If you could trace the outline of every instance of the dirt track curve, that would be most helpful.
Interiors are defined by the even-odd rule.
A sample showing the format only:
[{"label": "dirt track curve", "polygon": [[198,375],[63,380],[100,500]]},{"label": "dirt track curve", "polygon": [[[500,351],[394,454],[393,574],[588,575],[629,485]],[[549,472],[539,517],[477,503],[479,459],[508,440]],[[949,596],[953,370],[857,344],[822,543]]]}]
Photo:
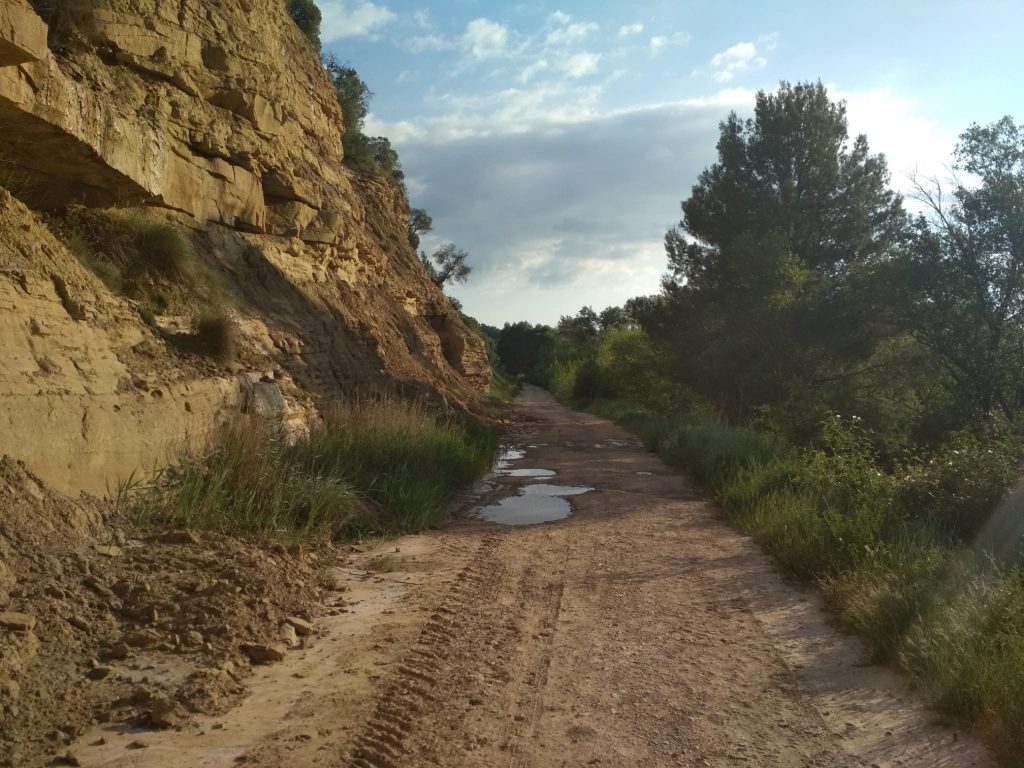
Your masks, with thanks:
[{"label": "dirt track curve", "polygon": [[[205,719],[180,731],[132,733],[95,730],[74,749],[82,765],[146,768],[292,767],[553,766],[794,766],[915,766],[933,768],[993,765],[972,738],[932,724],[935,718],[912,701],[897,676],[866,664],[859,644],[830,628],[813,598],[786,583],[751,542],[727,527],[691,483],[666,467],[626,432],[604,420],[561,407],[542,391],[528,388],[517,404],[520,428],[514,440],[527,454],[511,466],[556,470],[555,478],[499,477],[479,497],[475,506],[514,494],[518,486],[541,482],[596,488],[572,499],[574,515],[565,521],[517,528],[463,518],[436,532],[402,539],[353,556],[338,572],[343,590],[314,643],[256,676],[249,700],[225,717]],[[390,552],[394,571],[373,574],[362,567],[380,552]]]}]

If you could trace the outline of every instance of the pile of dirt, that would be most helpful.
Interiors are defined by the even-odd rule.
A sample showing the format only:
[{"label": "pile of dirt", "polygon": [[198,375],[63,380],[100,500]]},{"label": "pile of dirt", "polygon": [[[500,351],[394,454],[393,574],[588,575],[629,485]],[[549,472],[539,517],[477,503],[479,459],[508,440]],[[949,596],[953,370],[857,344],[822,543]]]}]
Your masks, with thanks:
[{"label": "pile of dirt", "polygon": [[50,764],[77,764],[66,748],[89,724],[115,722],[130,727],[163,728],[179,726],[194,713],[219,713],[244,696],[243,681],[254,665],[278,660],[310,634],[323,595],[321,563],[325,554],[185,531],[171,531],[139,539],[111,513],[111,505],[84,497],[75,502],[50,490],[22,465],[5,457],[0,460],[0,660],[0,766],[27,767]]}]

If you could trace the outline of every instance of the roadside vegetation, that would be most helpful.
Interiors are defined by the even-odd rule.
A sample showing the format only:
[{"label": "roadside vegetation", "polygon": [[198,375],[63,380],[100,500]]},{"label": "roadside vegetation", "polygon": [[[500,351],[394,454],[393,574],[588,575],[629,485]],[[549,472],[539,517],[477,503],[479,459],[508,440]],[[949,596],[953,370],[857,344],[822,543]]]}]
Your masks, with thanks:
[{"label": "roadside vegetation", "polygon": [[1024,461],[1024,129],[1009,118],[965,130],[955,150],[955,180],[918,179],[912,207],[890,190],[885,158],[870,152],[866,137],[848,137],[844,106],[831,100],[822,84],[783,84],[776,93],[759,93],[752,120],[730,115],[721,125],[718,161],[702,173],[683,206],[683,221],[665,236],[668,270],[661,294],[634,299],[599,313],[587,307],[551,326],[509,323],[497,335],[496,350],[506,370],[632,428],[668,463],[687,470],[712,492],[731,522],[757,540],[793,576],[816,586],[844,624],[862,636],[875,659],[901,666],[943,714],[982,733],[1010,761],[1024,752],[1024,498],[1018,489]]},{"label": "roadside vegetation", "polygon": [[306,436],[290,442],[280,428],[257,420],[242,420],[229,429],[212,452],[200,459],[188,457],[150,482],[126,484],[119,497],[144,527],[182,527],[292,541],[322,542],[364,535],[396,534],[426,528],[440,522],[454,493],[470,484],[491,465],[496,438],[483,427],[436,415],[423,404],[389,400],[334,404],[325,409],[323,421]]}]

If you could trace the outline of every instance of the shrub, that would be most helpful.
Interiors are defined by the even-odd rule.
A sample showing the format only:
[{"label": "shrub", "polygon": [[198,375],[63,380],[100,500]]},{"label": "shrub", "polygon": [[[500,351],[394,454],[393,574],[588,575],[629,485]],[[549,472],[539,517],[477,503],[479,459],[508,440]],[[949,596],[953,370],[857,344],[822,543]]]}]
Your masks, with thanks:
[{"label": "shrub", "polygon": [[1007,520],[993,520],[993,515],[1020,476],[1022,445],[1005,427],[994,425],[982,439],[968,432],[957,433],[931,460],[914,463],[909,471],[900,492],[900,504],[909,517],[928,521],[940,528],[948,535],[962,541],[972,541],[981,536],[981,543],[1002,550],[1006,549],[1005,536],[1010,535],[1019,538],[1021,531],[1006,530]]},{"label": "shrub", "polygon": [[565,402],[573,399],[573,392],[576,382],[577,372],[581,363],[577,360],[565,362],[555,362],[551,367],[550,378],[546,388],[559,400]]},{"label": "shrub", "polygon": [[201,354],[208,356],[221,363],[229,363],[235,359],[237,351],[237,329],[232,319],[226,314],[222,312],[207,312],[197,316],[194,320],[193,336],[195,351]]},{"label": "shrub", "polygon": [[246,419],[235,424],[223,436],[218,447],[202,460],[186,460],[179,469],[169,471],[160,479],[159,490],[138,505],[137,516],[142,525],[164,525],[279,538],[327,539],[364,526],[355,490],[342,479],[303,471],[296,464],[281,432],[254,419]]},{"label": "shrub", "polygon": [[580,363],[576,368],[574,380],[572,384],[571,395],[574,400],[589,400],[601,397],[605,394],[602,371],[595,359],[589,358]]},{"label": "shrub", "polygon": [[439,522],[453,493],[473,481],[490,466],[496,444],[492,434],[433,415],[423,405],[397,401],[339,403],[327,409],[324,422],[307,437],[289,446],[280,430],[250,417],[232,425],[212,452],[202,459],[186,458],[179,467],[158,478],[154,489],[134,506],[141,524],[181,526],[288,539],[328,539],[371,532],[384,533],[421,529]]},{"label": "shrub", "polygon": [[194,277],[196,256],[193,245],[180,229],[168,224],[148,220],[138,214],[125,220],[127,230],[139,259],[132,265],[143,271],[152,272],[171,278],[186,280]]},{"label": "shrub", "polygon": [[452,491],[468,484],[489,467],[495,446],[494,435],[434,415],[422,404],[397,401],[362,403],[337,403],[325,410],[323,425],[296,447],[299,463],[314,473],[344,478],[354,487],[391,512],[385,527],[389,532],[419,529],[439,522]]},{"label": "shrub", "polygon": [[313,0],[286,0],[286,10],[298,27],[319,52],[321,46],[320,33],[322,18],[321,11]]},{"label": "shrub", "polygon": [[0,187],[4,188],[14,196],[24,202],[30,195],[34,185],[30,176],[19,170],[16,164],[0,156]]}]

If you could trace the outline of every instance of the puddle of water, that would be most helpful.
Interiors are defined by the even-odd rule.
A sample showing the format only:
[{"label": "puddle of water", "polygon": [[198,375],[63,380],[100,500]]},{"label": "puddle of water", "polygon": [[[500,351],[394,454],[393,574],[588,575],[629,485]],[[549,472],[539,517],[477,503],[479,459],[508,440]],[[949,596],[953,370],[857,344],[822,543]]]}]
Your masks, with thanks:
[{"label": "puddle of water", "polygon": [[525,496],[532,497],[543,497],[552,496],[561,497],[577,495],[594,490],[592,487],[556,485],[548,484],[532,484],[524,487],[521,493]]},{"label": "puddle of water", "polygon": [[498,451],[494,464],[494,470],[499,471],[506,469],[511,462],[519,460],[525,457],[525,451],[520,448],[513,446],[501,446]]},{"label": "puddle of water", "polygon": [[506,525],[529,525],[558,520],[567,518],[572,512],[571,504],[566,497],[585,493],[594,489],[587,487],[538,484],[524,487],[517,496],[510,497],[483,508],[479,513],[483,519]]},{"label": "puddle of water", "polygon": [[551,477],[557,474],[554,470],[535,468],[523,468],[521,469],[499,470],[503,475],[513,477]]}]

